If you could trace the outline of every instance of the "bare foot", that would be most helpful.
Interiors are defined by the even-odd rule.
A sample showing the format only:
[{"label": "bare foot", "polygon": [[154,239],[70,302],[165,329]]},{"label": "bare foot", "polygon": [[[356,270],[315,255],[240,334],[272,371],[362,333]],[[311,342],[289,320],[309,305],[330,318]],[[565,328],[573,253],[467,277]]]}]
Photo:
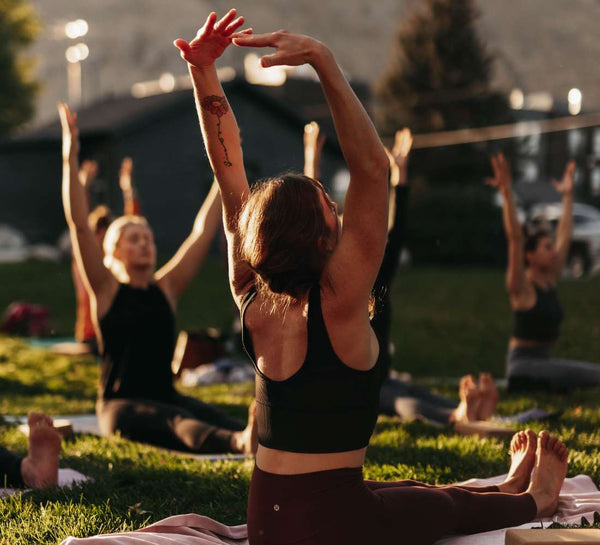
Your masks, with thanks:
[{"label": "bare foot", "polygon": [[525,431],[519,431],[513,436],[509,450],[512,459],[510,469],[505,482],[498,486],[501,492],[516,494],[524,492],[530,483],[531,475],[536,459],[537,437],[536,433],[529,429]]},{"label": "bare foot", "polygon": [[460,405],[454,411],[450,417],[450,421],[468,422],[478,420],[478,413],[481,400],[479,388],[477,386],[472,375],[462,376],[459,386]]},{"label": "bare foot", "polygon": [[29,434],[29,454],[21,463],[21,471],[24,483],[28,488],[43,488],[56,485],[58,480],[58,468],[61,443],[61,436],[53,427],[52,419],[43,413],[30,412],[28,416]]},{"label": "bare foot", "polygon": [[256,418],[256,402],[254,399],[249,407],[248,418],[248,422],[246,428],[242,431],[234,433],[232,440],[232,446],[235,451],[239,453],[250,454],[255,454],[258,447],[258,440]]},{"label": "bare foot", "polygon": [[479,380],[479,388],[481,395],[481,402],[480,402],[477,416],[478,420],[488,420],[494,415],[499,399],[499,395],[492,375],[488,373],[481,373]]},{"label": "bare foot", "polygon": [[537,508],[537,518],[550,516],[554,514],[558,505],[558,497],[567,472],[568,462],[568,449],[562,442],[555,437],[550,436],[545,430],[539,433],[535,464],[530,484],[527,490],[534,498]]}]

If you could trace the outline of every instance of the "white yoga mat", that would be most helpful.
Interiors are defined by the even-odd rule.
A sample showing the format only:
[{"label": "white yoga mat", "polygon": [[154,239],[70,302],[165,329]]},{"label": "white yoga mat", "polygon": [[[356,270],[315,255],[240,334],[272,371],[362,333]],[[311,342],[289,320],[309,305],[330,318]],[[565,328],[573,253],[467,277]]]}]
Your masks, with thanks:
[{"label": "white yoga mat", "polygon": [[[88,477],[72,469],[66,468],[64,469],[59,469],[58,482],[58,487],[70,487],[75,484],[89,480]],[[0,497],[4,497],[12,495],[18,492],[25,492],[31,489],[22,489],[0,488]]]}]

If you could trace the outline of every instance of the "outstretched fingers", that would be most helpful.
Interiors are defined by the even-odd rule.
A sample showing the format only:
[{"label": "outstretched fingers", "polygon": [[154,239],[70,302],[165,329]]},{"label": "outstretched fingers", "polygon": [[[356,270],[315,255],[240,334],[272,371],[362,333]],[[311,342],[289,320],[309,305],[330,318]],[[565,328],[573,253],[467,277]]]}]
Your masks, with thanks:
[{"label": "outstretched fingers", "polygon": [[217,15],[215,12],[211,12],[207,18],[204,25],[198,30],[196,37],[197,38],[211,34],[214,30],[217,19]]},{"label": "outstretched fingers", "polygon": [[240,33],[237,33],[232,36],[234,45],[241,47],[276,47],[277,39],[276,33],[272,33],[252,35],[248,35]]},{"label": "outstretched fingers", "polygon": [[230,36],[236,32],[238,28],[239,28],[243,25],[244,21],[244,17],[240,16],[233,21],[228,25],[227,25],[221,33],[225,36]]},{"label": "outstretched fingers", "polygon": [[[215,24],[214,25],[214,31],[222,34],[227,28],[236,18],[237,11],[236,8],[232,9]],[[242,20],[242,24],[244,19],[240,17]],[[215,15],[215,21],[216,19],[216,13]]]}]

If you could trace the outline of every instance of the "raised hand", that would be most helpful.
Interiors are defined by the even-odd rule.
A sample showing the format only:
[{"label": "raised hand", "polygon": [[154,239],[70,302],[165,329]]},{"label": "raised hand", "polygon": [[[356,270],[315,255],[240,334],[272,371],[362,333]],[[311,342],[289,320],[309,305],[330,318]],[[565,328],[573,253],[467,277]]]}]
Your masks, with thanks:
[{"label": "raised hand", "polygon": [[494,175],[493,177],[485,179],[485,184],[498,189],[503,195],[511,191],[512,183],[512,177],[510,169],[510,165],[503,153],[498,153],[490,157],[490,159]]},{"label": "raised hand", "polygon": [[79,178],[80,182],[85,189],[88,189],[93,181],[97,177],[98,171],[98,163],[93,160],[84,160],[81,165],[79,171]]},{"label": "raised hand", "polygon": [[[225,50],[232,42],[232,37],[237,30],[244,23],[244,18],[240,16],[236,18],[236,10],[232,8],[223,18],[217,22],[217,16],[215,12],[210,13],[203,27],[199,29],[195,38],[189,43],[181,38],[174,41],[174,45],[180,50],[181,56],[185,61],[197,68],[205,68],[211,66],[222,55]],[[252,29],[246,29],[235,34],[241,36],[251,34]]]},{"label": "raised hand", "polygon": [[77,113],[71,112],[67,104],[63,102],[58,102],[57,106],[61,123],[62,133],[63,149],[62,147],[63,160],[77,159],[79,151],[79,132],[77,124]]},{"label": "raised hand", "polygon": [[272,33],[256,35],[250,35],[239,33],[233,36],[233,41],[234,45],[242,47],[274,47],[278,52],[269,55],[263,56],[260,61],[262,67],[269,67],[279,65],[296,66],[306,64],[313,64],[317,59],[319,54],[329,50],[322,43],[315,39],[307,36],[290,33],[284,30],[280,30]]},{"label": "raised hand", "polygon": [[122,191],[125,192],[132,191],[133,187],[132,186],[133,160],[129,157],[125,157],[122,161],[120,169],[119,178],[119,183]]},{"label": "raised hand", "polygon": [[576,164],[574,160],[570,160],[567,164],[564,171],[563,176],[561,182],[554,179],[552,181],[554,187],[559,194],[563,195],[570,195],[573,193],[574,185],[574,179]]},{"label": "raised hand", "polygon": [[412,134],[409,128],[405,128],[396,132],[395,136],[394,145],[391,151],[387,148],[385,148],[386,153],[390,162],[391,175],[390,179],[393,186],[404,185],[407,183],[406,171],[410,152],[413,142]]}]

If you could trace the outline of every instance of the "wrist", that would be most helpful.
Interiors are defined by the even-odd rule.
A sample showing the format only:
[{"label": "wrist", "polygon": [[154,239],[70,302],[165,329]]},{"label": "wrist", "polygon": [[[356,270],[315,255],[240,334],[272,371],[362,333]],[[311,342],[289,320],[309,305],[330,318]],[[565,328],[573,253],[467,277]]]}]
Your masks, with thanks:
[{"label": "wrist", "polygon": [[194,82],[195,81],[201,81],[204,79],[209,79],[217,75],[216,68],[214,63],[209,65],[200,67],[192,64],[188,63],[188,70]]},{"label": "wrist", "polygon": [[322,43],[316,40],[315,39],[315,44],[313,49],[310,54],[308,63],[316,70],[318,71],[326,67],[328,63],[335,62],[333,55],[330,49]]}]

